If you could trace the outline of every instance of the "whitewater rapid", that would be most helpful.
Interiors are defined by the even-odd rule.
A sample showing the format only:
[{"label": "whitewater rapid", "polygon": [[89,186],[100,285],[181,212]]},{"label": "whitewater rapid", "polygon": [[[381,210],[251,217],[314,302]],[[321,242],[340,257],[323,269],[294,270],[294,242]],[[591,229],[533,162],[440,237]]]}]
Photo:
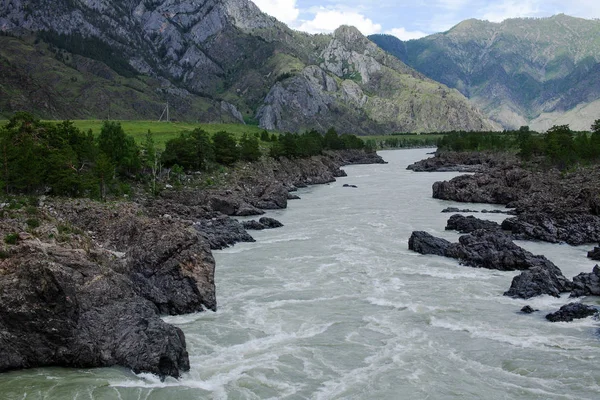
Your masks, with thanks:
[{"label": "whitewater rapid", "polygon": [[[544,296],[526,301],[502,296],[516,273],[476,269],[457,265],[455,260],[409,252],[407,242],[412,230],[422,230],[455,241],[459,234],[443,230],[449,214],[441,214],[442,208],[465,205],[430,198],[434,181],[449,179],[456,173],[414,173],[405,166],[426,156],[426,149],[380,152],[389,164],[345,167],[349,176],[329,185],[314,186],[298,191],[303,200],[291,201],[288,209],[268,213],[286,225],[280,229],[252,232],[257,243],[246,243],[215,253],[218,311],[165,318],[185,331],[192,369],[179,380],[171,379],[162,382],[152,375],[135,375],[121,368],[88,370],[40,369],[0,375],[0,398],[34,399],[470,399],[600,399],[600,357],[599,323],[591,318],[571,323],[548,323],[543,316],[570,301],[566,296],[560,299]],[[545,255],[570,278],[580,272],[590,272],[594,263],[585,257],[590,246],[574,247],[541,243],[518,242],[532,252]],[[526,303],[541,311],[527,316],[518,312]],[[501,221],[506,215],[477,213],[478,217]],[[468,204],[470,209],[499,208],[488,205]],[[343,188],[344,183],[354,184],[358,188]],[[587,298],[587,303],[596,304],[596,298]]]}]

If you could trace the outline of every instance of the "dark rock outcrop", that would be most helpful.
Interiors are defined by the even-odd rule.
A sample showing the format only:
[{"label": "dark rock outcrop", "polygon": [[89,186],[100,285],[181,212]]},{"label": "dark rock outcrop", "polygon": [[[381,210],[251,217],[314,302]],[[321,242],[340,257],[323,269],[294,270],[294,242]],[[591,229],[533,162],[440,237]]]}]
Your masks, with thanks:
[{"label": "dark rock outcrop", "polygon": [[570,303],[563,306],[557,311],[546,315],[546,319],[552,322],[570,322],[576,319],[580,319],[588,317],[597,314],[598,311],[596,307],[579,303]]},{"label": "dark rock outcrop", "polygon": [[444,209],[440,212],[445,213],[478,213],[479,211],[467,209],[461,209],[454,207],[449,207]]},{"label": "dark rock outcrop", "polygon": [[526,299],[545,294],[560,298],[560,294],[571,290],[573,286],[571,282],[563,276],[562,272],[556,267],[548,267],[536,266],[524,272],[513,278],[510,288],[503,295],[516,298]]},{"label": "dark rock outcrop", "polygon": [[409,239],[408,244],[409,249],[424,255],[432,254],[433,255],[444,256],[451,243],[445,239],[437,238],[426,232],[422,231],[414,231]]},{"label": "dark rock outcrop", "polygon": [[252,220],[248,221],[243,221],[242,224],[243,228],[247,230],[264,230],[265,228],[265,226],[259,222],[255,220]]},{"label": "dark rock outcrop", "polygon": [[538,309],[533,309],[531,306],[527,305],[520,310],[521,313],[530,314],[539,311]]},{"label": "dark rock outcrop", "polygon": [[446,252],[446,256],[459,259],[462,264],[474,267],[484,268],[508,271],[517,270],[526,270],[538,266],[545,269],[559,269],[543,256],[534,255],[513,243],[510,237],[500,232],[477,230],[468,235],[464,235],[459,238],[459,243],[450,245]]},{"label": "dark rock outcrop", "polygon": [[516,217],[506,219],[502,224],[502,228],[511,232],[516,239],[525,240],[539,240],[552,243],[558,243],[565,242],[571,245],[581,245],[600,241],[600,217],[586,213],[569,211],[558,209],[554,209],[550,211],[542,212],[533,211],[521,213]]},{"label": "dark rock outcrop", "polygon": [[283,224],[275,219],[268,217],[262,217],[258,221],[254,220],[241,222],[244,229],[251,230],[258,230],[271,229],[278,228],[283,226]]},{"label": "dark rock outcrop", "polygon": [[263,225],[266,229],[272,229],[276,228],[283,227],[282,223],[273,218],[267,217],[261,217],[258,222]]},{"label": "dark rock outcrop", "polygon": [[417,172],[446,172],[450,171],[461,172],[481,172],[485,170],[489,167],[498,165],[499,158],[492,154],[473,152],[437,152],[435,156],[419,161],[408,166],[407,169]]},{"label": "dark rock outcrop", "polygon": [[600,247],[594,247],[594,249],[587,253],[587,257],[591,259],[596,261],[600,261]]},{"label": "dark rock outcrop", "polygon": [[352,188],[357,188],[357,186],[352,184],[344,184],[343,187]]},{"label": "dark rock outcrop", "polygon": [[573,278],[573,289],[570,297],[575,297],[592,295],[596,296],[600,295],[600,268],[597,264],[591,273],[581,273]]},{"label": "dark rock outcrop", "polygon": [[184,336],[180,329],[165,323],[160,319],[156,305],[138,293],[135,283],[129,278],[127,260],[113,257],[108,251],[93,247],[87,252],[33,239],[23,241],[10,250],[10,257],[0,262],[0,372],[15,369],[55,365],[81,368],[120,365],[130,368],[135,372],[149,372],[162,376],[177,376],[190,369]]},{"label": "dark rock outcrop", "polygon": [[226,216],[222,216],[206,220],[197,221],[194,225],[195,229],[205,237],[209,244],[212,250],[223,249],[240,242],[255,242],[255,239],[247,233],[242,224],[236,220]]},{"label": "dark rock outcrop", "polygon": [[445,200],[451,200],[461,202],[479,203],[500,204],[507,204],[519,199],[520,195],[531,186],[530,177],[528,172],[519,168],[511,167],[504,167],[500,169],[490,169],[485,173],[480,173],[473,175],[461,175],[449,181],[435,182],[432,188],[434,198]]},{"label": "dark rock outcrop", "polygon": [[461,233],[470,233],[476,230],[482,229],[487,230],[498,231],[502,229],[499,224],[492,221],[482,220],[472,216],[468,216],[466,217],[459,214],[455,214],[450,217],[447,222],[446,230],[455,230]]},{"label": "dark rock outcrop", "polygon": [[436,238],[425,232],[413,232],[409,241],[409,248],[422,254],[432,254],[454,258],[459,260],[461,264],[475,267],[507,271],[518,270],[525,270],[523,273],[514,278],[510,289],[503,294],[511,297],[528,298],[544,294],[558,296],[563,292],[571,291],[572,284],[555,265],[543,256],[534,255],[513,243],[507,235],[497,231],[476,230],[470,234],[461,236],[458,243],[451,243],[443,239]]}]

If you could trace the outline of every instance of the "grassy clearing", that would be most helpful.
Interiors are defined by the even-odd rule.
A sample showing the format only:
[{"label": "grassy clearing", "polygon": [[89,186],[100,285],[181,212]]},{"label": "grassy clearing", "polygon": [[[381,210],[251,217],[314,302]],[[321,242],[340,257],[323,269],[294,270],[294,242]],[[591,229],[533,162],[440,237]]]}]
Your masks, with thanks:
[{"label": "grassy clearing", "polygon": [[[262,132],[262,129],[257,126],[237,124],[214,124],[200,123],[178,122],[138,121],[126,120],[128,121],[119,121],[126,134],[133,136],[137,143],[142,143],[148,130],[153,134],[154,140],[159,147],[163,147],[166,141],[178,135],[182,132],[189,131],[200,128],[211,134],[221,131],[226,131],[233,134],[237,137],[241,137],[243,133],[253,134]],[[78,128],[86,132],[91,129],[94,135],[98,135],[104,121],[102,120],[75,120],[74,123]]]}]

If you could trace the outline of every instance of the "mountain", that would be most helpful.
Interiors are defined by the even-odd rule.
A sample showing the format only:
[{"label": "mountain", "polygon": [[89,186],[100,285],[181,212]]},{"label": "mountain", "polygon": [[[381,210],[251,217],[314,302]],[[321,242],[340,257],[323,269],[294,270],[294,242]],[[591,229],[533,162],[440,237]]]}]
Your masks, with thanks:
[{"label": "mountain", "polygon": [[108,103],[115,112],[136,118],[156,118],[167,100],[178,113],[177,118],[211,120],[235,119],[282,131],[298,131],[308,128],[323,130],[333,126],[340,132],[367,134],[401,131],[426,131],[456,129],[477,130],[497,127],[459,93],[426,77],[380,49],[354,28],[341,26],[333,35],[311,35],[295,31],[263,13],[248,0],[0,0],[0,32],[15,37],[1,38],[22,53],[17,58],[11,50],[0,50],[0,62],[7,72],[0,72],[0,92],[12,100],[0,103],[3,113],[15,110],[17,105],[26,105],[42,116],[61,117],[106,116]]},{"label": "mountain", "polygon": [[420,39],[403,42],[391,36],[377,35],[368,37],[382,48],[425,75],[452,88],[456,88],[492,119],[500,123],[506,128],[517,128],[523,125],[529,125],[535,129],[544,130],[553,125],[569,123],[572,128],[589,130],[591,123],[600,116],[600,21],[575,18],[561,14],[548,18],[508,19],[501,23],[495,23],[471,19],[460,23],[448,31]]}]

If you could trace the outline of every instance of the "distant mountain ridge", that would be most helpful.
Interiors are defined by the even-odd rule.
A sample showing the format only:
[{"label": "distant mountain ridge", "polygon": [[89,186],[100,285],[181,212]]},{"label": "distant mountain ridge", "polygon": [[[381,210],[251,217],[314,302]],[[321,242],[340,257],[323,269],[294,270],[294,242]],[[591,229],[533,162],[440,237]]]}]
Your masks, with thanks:
[{"label": "distant mountain ridge", "polygon": [[[42,71],[27,64],[28,56],[18,62],[0,50],[0,62],[9,69],[20,66],[19,78],[4,78],[0,73],[0,95],[21,98],[16,103],[25,104],[38,114],[56,117],[73,117],[78,96],[104,97],[99,103],[118,102],[117,112],[137,118],[166,101],[180,106],[179,118],[190,119],[237,120],[283,131],[298,131],[310,128],[324,130],[332,126],[342,132],[365,134],[392,132],[460,129],[471,130],[498,128],[459,93],[427,78],[381,50],[353,28],[343,26],[331,35],[311,35],[295,31],[262,12],[248,0],[0,0],[0,31],[20,37],[22,52],[37,51],[36,62],[53,66]],[[22,81],[31,81],[48,92],[67,94],[61,99],[54,95],[31,101],[31,88],[23,89]],[[68,79],[92,80],[97,90],[92,91],[84,84],[76,94],[68,85]],[[100,117],[104,110],[87,102],[82,114]],[[44,43],[49,43],[51,61],[41,55]],[[137,108],[122,100],[120,90],[135,101]],[[35,35],[38,43],[27,42],[23,35]],[[86,63],[96,67],[81,75]],[[15,106],[0,103],[4,113]],[[65,79],[73,71],[80,75]]]},{"label": "distant mountain ridge", "polygon": [[574,129],[589,129],[592,122],[600,116],[600,21],[575,18],[561,14],[549,18],[531,19],[508,19],[501,23],[494,23],[472,19],[461,22],[447,32],[436,34],[420,39],[403,42],[393,36],[373,35],[368,37],[381,47],[426,76],[458,90],[492,119],[500,123],[506,128],[517,128],[523,125],[530,125],[536,129],[544,130],[555,124],[571,124]]}]

